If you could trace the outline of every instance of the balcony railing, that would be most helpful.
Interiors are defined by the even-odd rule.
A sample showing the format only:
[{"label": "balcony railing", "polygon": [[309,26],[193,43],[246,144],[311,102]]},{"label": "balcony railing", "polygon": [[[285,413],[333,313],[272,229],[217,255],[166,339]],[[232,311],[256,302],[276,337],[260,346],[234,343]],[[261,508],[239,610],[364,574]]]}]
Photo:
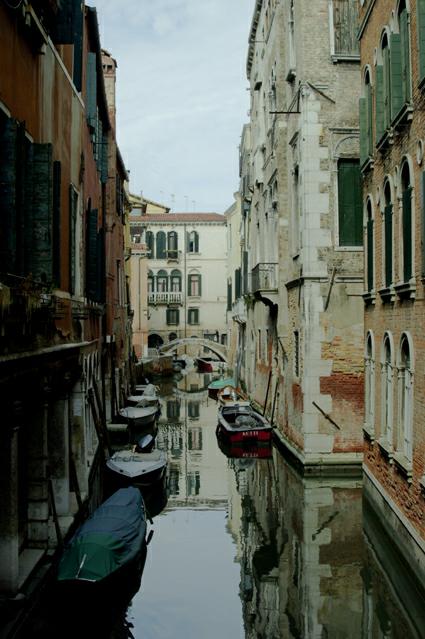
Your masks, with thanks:
[{"label": "balcony railing", "polygon": [[182,304],[182,292],[148,292],[148,304]]},{"label": "balcony railing", "polygon": [[251,274],[252,290],[254,293],[258,291],[277,291],[278,285],[278,263],[258,263],[252,270]]}]

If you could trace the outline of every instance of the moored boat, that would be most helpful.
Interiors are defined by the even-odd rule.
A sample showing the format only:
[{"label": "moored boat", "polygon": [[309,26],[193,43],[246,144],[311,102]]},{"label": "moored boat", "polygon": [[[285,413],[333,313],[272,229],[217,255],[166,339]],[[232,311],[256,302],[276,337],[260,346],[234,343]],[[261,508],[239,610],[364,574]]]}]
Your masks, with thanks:
[{"label": "moored boat", "polygon": [[218,372],[223,370],[225,365],[223,361],[215,358],[209,357],[197,357],[196,360],[198,371],[203,373],[212,372]]},{"label": "moored boat", "polygon": [[231,377],[221,378],[213,380],[208,386],[208,392],[209,396],[213,399],[217,399],[217,395],[220,390],[227,386],[231,386],[236,387],[236,381]]},{"label": "moored boat", "polygon": [[165,452],[161,450],[155,449],[150,452],[138,452],[135,446],[132,449],[116,451],[106,463],[108,469],[115,475],[115,479],[124,485],[135,484],[142,486],[151,484],[160,480],[165,474],[167,463],[167,456]]},{"label": "moored boat", "polygon": [[222,438],[233,444],[237,443],[270,442],[272,439],[273,428],[268,421],[251,407],[245,404],[236,403],[226,406],[219,406],[218,415],[217,437]]},{"label": "moored boat", "polygon": [[144,564],[147,542],[146,535],[147,529],[145,508],[142,495],[137,488],[131,486],[118,490],[102,504],[95,511],[78,529],[63,551],[58,568],[57,580],[62,588],[77,593],[103,597],[112,594],[121,587],[125,588],[133,575],[138,575]]},{"label": "moored boat", "polygon": [[136,428],[150,425],[154,422],[158,412],[157,406],[129,406],[119,410],[120,417],[127,420]]},{"label": "moored boat", "polygon": [[245,443],[232,443],[218,436],[218,445],[220,449],[226,457],[234,459],[238,458],[243,459],[251,458],[256,459],[267,459],[272,457],[272,441],[263,442]]},{"label": "moored boat", "polygon": [[221,389],[217,391],[217,399],[220,405],[224,406],[237,404],[247,406],[251,405],[250,401],[245,398],[239,390],[234,385],[228,385]]}]

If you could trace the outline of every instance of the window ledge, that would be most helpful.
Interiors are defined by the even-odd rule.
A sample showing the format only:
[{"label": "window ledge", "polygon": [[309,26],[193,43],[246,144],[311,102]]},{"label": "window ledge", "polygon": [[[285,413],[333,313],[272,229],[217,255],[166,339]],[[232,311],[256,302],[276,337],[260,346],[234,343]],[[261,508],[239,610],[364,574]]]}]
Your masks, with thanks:
[{"label": "window ledge", "polygon": [[395,291],[400,299],[415,299],[416,295],[416,287],[414,279],[412,279],[407,282],[399,283],[394,286]]},{"label": "window ledge", "polygon": [[190,300],[200,300],[201,298],[201,296],[199,295],[192,295],[188,294],[187,297],[190,298],[192,299]]},{"label": "window ledge", "polygon": [[372,291],[367,291],[362,294],[362,295],[365,305],[375,305],[376,299],[376,293],[373,289]]},{"label": "window ledge", "polygon": [[392,122],[393,129],[398,129],[409,124],[413,118],[413,105],[410,103],[405,103],[400,110]]},{"label": "window ledge", "polygon": [[351,63],[359,63],[360,61],[360,55],[358,54],[351,54],[335,53],[331,55],[331,59],[333,63],[342,63],[346,62]]},{"label": "window ledge", "polygon": [[413,471],[412,462],[404,455],[400,453],[395,453],[393,457],[395,465],[396,465],[397,469],[407,480],[410,484],[412,481]]},{"label": "window ledge", "polygon": [[391,287],[386,287],[378,290],[378,292],[380,296],[383,303],[392,303],[395,301],[396,297],[395,291],[393,286],[389,286]]},{"label": "window ledge", "polygon": [[381,153],[385,153],[393,144],[394,143],[394,139],[393,130],[388,128],[385,132],[377,142],[376,145],[377,150]]},{"label": "window ledge", "polygon": [[392,464],[393,462],[394,451],[392,445],[384,438],[379,438],[378,443],[379,447],[384,457]]},{"label": "window ledge", "polygon": [[375,442],[375,434],[373,429],[374,428],[369,425],[370,424],[364,423],[363,427],[363,431],[364,439],[368,441],[372,444]]},{"label": "window ledge", "polygon": [[374,161],[373,157],[369,156],[368,156],[361,166],[361,173],[365,174],[366,173],[370,171],[374,168]]}]

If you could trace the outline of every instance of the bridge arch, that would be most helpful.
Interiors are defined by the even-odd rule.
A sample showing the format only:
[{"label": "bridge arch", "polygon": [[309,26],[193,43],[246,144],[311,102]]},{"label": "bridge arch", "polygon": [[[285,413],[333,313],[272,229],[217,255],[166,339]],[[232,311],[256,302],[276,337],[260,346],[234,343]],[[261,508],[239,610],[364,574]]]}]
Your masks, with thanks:
[{"label": "bridge arch", "polygon": [[188,337],[184,338],[176,339],[159,347],[159,352],[162,354],[170,354],[178,346],[187,344],[188,345],[198,345],[207,348],[220,358],[221,361],[227,363],[227,347],[223,345],[208,339],[192,337]]}]

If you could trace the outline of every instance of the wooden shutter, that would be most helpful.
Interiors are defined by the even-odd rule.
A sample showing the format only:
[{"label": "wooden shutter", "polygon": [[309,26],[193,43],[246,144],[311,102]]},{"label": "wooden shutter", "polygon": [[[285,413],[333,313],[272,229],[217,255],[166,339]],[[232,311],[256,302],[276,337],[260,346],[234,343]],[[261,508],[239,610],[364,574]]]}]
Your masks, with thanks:
[{"label": "wooden shutter", "polygon": [[339,246],[362,246],[362,208],[361,185],[359,166],[358,160],[340,160],[338,166],[338,192],[339,214]]},{"label": "wooden shutter", "polygon": [[6,117],[1,114],[0,129],[0,248],[0,271],[5,272],[14,272],[14,268],[16,253],[16,182],[17,138],[17,124],[15,120]]},{"label": "wooden shutter", "polygon": [[32,240],[33,190],[33,181],[34,163],[33,159],[34,155],[33,144],[28,140],[26,140],[25,174],[24,189],[24,197],[23,216],[24,220],[23,247],[24,258],[23,261],[23,274],[28,275],[31,270],[32,246]]},{"label": "wooden shutter", "polygon": [[77,254],[76,227],[77,217],[78,195],[73,186],[71,184],[69,187],[69,290],[71,294],[75,293],[76,266],[77,260]]},{"label": "wooden shutter", "polygon": [[60,288],[61,281],[60,277],[61,275],[60,262],[61,248],[61,165],[60,161],[54,161],[53,164],[53,280],[56,286]]},{"label": "wooden shutter", "polygon": [[161,231],[159,231],[156,236],[156,255],[157,259],[165,259],[166,255],[166,239],[165,232]]},{"label": "wooden shutter", "polygon": [[384,87],[384,129],[388,128],[391,122],[391,72],[390,57],[389,48],[387,45],[383,50],[383,65]]},{"label": "wooden shutter", "polygon": [[101,179],[102,183],[106,184],[108,179],[108,136],[107,132],[102,132],[102,136],[99,140],[99,144],[101,141]]},{"label": "wooden shutter", "polygon": [[372,88],[370,84],[366,84],[367,93],[366,97],[367,101],[367,154],[370,158],[373,154],[373,124],[372,120],[373,108],[373,103]]},{"label": "wooden shutter", "polygon": [[202,296],[202,279],[201,275],[198,275],[198,295],[201,296]]},{"label": "wooden shutter", "polygon": [[408,282],[412,276],[412,226],[411,203],[412,188],[410,187],[403,191],[402,197],[403,209],[403,216],[402,220],[403,226],[403,266],[404,282]]},{"label": "wooden shutter", "polygon": [[384,215],[385,244],[385,285],[387,288],[392,284],[393,262],[393,232],[392,228],[393,224],[392,219],[392,203],[385,206]]},{"label": "wooden shutter", "polygon": [[27,158],[27,154],[30,143],[26,138],[25,123],[19,123],[17,126],[16,166],[16,212],[15,245],[16,249],[15,258],[15,262],[13,266],[13,272],[21,276],[25,274],[25,240],[26,190],[26,174],[28,167]]},{"label": "wooden shutter", "polygon": [[421,174],[422,197],[421,216],[421,259],[422,257],[421,271],[422,277],[425,277],[425,170]]},{"label": "wooden shutter", "polygon": [[98,213],[98,209],[88,210],[87,221],[86,254],[86,293],[88,298],[94,301],[96,300],[97,286],[97,278],[98,244],[97,239]]},{"label": "wooden shutter", "polygon": [[373,219],[368,218],[367,223],[367,289],[369,292],[373,290],[374,286],[374,261],[373,226],[374,226]]},{"label": "wooden shutter", "polygon": [[147,230],[146,235],[146,243],[148,248],[150,252],[149,258],[152,259],[154,258],[154,237],[152,232]]},{"label": "wooden shutter", "polygon": [[195,239],[195,252],[198,253],[199,251],[199,235],[196,231],[194,235]]},{"label": "wooden shutter", "polygon": [[425,0],[417,0],[417,24],[418,46],[419,77],[421,82],[425,77]]},{"label": "wooden shutter", "polygon": [[105,232],[103,228],[100,228],[97,234],[96,241],[96,253],[97,257],[96,268],[96,290],[95,299],[99,304],[105,301],[106,274],[105,257],[106,253],[105,248]]},{"label": "wooden shutter", "polygon": [[239,268],[235,270],[235,300],[239,299],[241,295],[241,272],[240,268]]},{"label": "wooden shutter", "polygon": [[230,281],[228,281],[227,290],[227,309],[229,312],[232,308],[232,282]]},{"label": "wooden shutter", "polygon": [[359,110],[360,132],[360,163],[362,167],[368,159],[368,149],[367,126],[367,105],[366,98],[359,98]]},{"label": "wooden shutter", "polygon": [[243,294],[247,294],[248,292],[248,251],[244,251],[243,254]]},{"label": "wooden shutter", "polygon": [[398,114],[404,104],[403,95],[402,67],[401,50],[401,39],[400,34],[392,33],[390,37],[390,60],[391,82],[391,120],[393,120]]},{"label": "wooden shutter", "polygon": [[86,117],[89,125],[94,128],[96,127],[97,110],[97,83],[96,60],[96,53],[89,52],[87,55],[86,80],[86,101],[85,99]]},{"label": "wooden shutter", "polygon": [[409,103],[411,99],[411,84],[410,61],[410,41],[409,36],[408,13],[406,8],[400,13],[400,25],[401,47],[401,62],[402,84],[402,91],[403,103]]},{"label": "wooden shutter", "polygon": [[51,282],[53,274],[53,252],[52,203],[52,188],[53,184],[52,173],[52,144],[33,144],[33,192],[32,227],[31,271],[34,279],[44,281]]},{"label": "wooden shutter", "polygon": [[384,75],[383,68],[380,64],[376,67],[375,80],[375,108],[376,130],[376,143],[381,139],[385,132],[384,100]]}]

